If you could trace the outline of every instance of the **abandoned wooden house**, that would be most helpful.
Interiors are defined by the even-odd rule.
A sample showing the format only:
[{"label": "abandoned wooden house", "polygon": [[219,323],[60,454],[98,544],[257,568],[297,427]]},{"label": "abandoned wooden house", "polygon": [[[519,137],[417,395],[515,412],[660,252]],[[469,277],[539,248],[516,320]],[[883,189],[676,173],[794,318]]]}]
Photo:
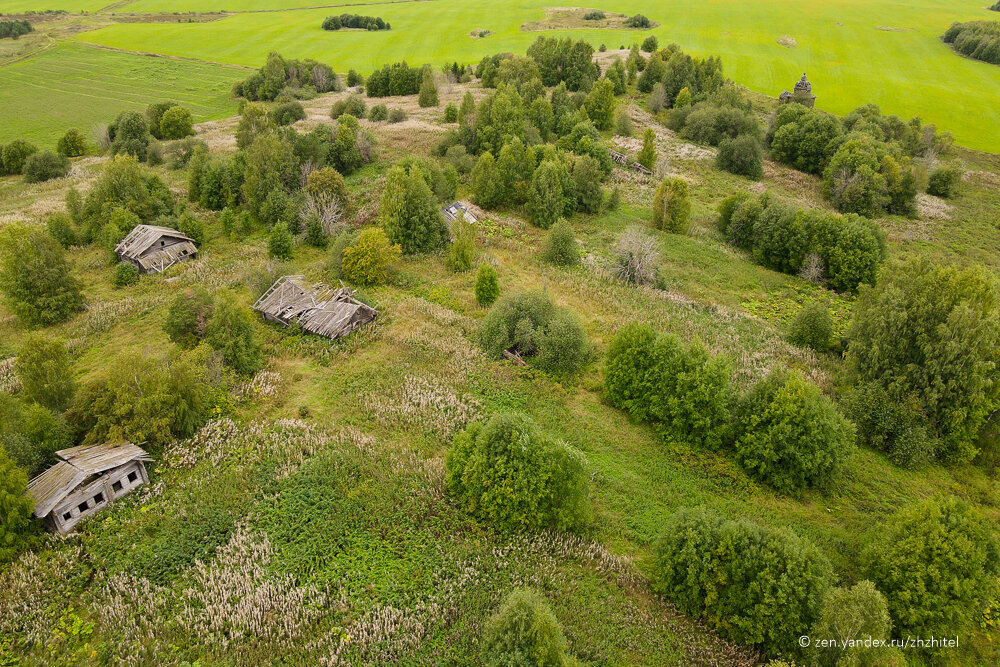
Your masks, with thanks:
[{"label": "abandoned wooden house", "polygon": [[135,444],[119,444],[84,445],[58,451],[56,455],[62,460],[29,482],[28,491],[35,501],[35,516],[43,520],[48,529],[62,533],[70,532],[79,521],[96,513],[116,499],[149,482],[144,462],[151,460],[146,452]]},{"label": "abandoned wooden house", "polygon": [[652,175],[652,172],[648,168],[636,161],[630,159],[627,155],[609,148],[609,153],[615,163],[622,167],[630,170],[648,175]]},{"label": "abandoned wooden house", "polygon": [[114,249],[121,262],[127,262],[137,267],[141,273],[153,273],[162,272],[176,263],[196,256],[197,250],[193,240],[179,231],[169,228],[142,224],[136,226]]},{"label": "abandoned wooden house", "polygon": [[460,201],[456,201],[441,209],[443,214],[449,223],[456,221],[460,212],[464,214],[464,218],[467,222],[476,223],[478,218],[471,212],[466,204]]},{"label": "abandoned wooden house", "polygon": [[351,290],[345,286],[335,290],[321,283],[309,285],[301,275],[280,277],[254,304],[253,309],[263,314],[266,319],[287,326],[295,322],[305,331],[332,339],[343,336],[372,321],[377,317],[377,310],[355,299]]}]

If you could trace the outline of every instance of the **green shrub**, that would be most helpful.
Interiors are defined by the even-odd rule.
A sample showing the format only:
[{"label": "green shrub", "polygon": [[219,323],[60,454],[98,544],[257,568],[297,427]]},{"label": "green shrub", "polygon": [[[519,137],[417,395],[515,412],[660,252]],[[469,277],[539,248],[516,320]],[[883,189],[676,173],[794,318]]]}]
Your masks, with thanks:
[{"label": "green shrub", "polygon": [[464,212],[460,211],[456,219],[451,225],[452,242],[448,249],[447,265],[452,271],[461,272],[468,271],[472,266],[475,260],[476,250],[476,229],[473,223],[466,220]]},{"label": "green shrub", "polygon": [[192,115],[187,108],[176,105],[167,109],[163,114],[160,120],[159,127],[160,138],[168,140],[181,139],[188,136],[194,135]]},{"label": "green shrub", "polygon": [[601,184],[603,177],[598,161],[589,155],[583,155],[574,162],[572,174],[578,209],[586,213],[595,214],[599,212],[603,199]]},{"label": "green shrub", "polygon": [[76,157],[84,155],[87,151],[87,143],[82,133],[75,128],[71,128],[57,141],[57,151],[61,154],[68,157]]},{"label": "green shrub", "polygon": [[392,124],[398,123],[406,120],[407,116],[406,112],[402,109],[398,108],[393,108],[389,110],[388,117],[388,122]]},{"label": "green shrub", "polygon": [[318,216],[312,215],[307,220],[305,227],[305,234],[303,239],[306,244],[316,248],[325,249],[330,241],[321,220]]},{"label": "green shrub", "polygon": [[142,114],[132,111],[125,111],[120,114],[112,126],[113,131],[113,139],[110,152],[114,155],[129,155],[140,161],[146,161],[151,140],[148,121]]},{"label": "green shrub", "polygon": [[201,220],[186,212],[180,216],[177,225],[177,230],[190,238],[199,249],[205,244],[205,229]]},{"label": "green shrub", "polygon": [[856,304],[849,332],[848,362],[859,381],[880,384],[899,405],[915,400],[918,412],[926,416],[928,432],[940,439],[939,457],[948,462],[967,462],[975,456],[977,435],[998,405],[995,352],[1000,346],[1000,319],[997,278],[981,267],[961,268],[937,264],[928,259],[912,258],[884,267],[874,288],[863,289]]},{"label": "green shrub", "polygon": [[[658,41],[656,37],[651,35],[644,39],[640,48],[644,52],[650,53],[654,53],[658,48]],[[644,26],[635,26],[638,27],[649,27],[649,25]]]},{"label": "green shrub", "polygon": [[811,237],[811,250],[822,260],[824,277],[828,286],[839,291],[857,291],[860,285],[874,285],[880,269],[888,254],[885,234],[877,223],[861,216],[849,214],[840,217],[815,213],[807,218],[808,233]]},{"label": "green shrub", "polygon": [[[680,510],[670,517],[661,535],[653,545],[651,588],[669,599],[681,610],[717,629],[724,636],[736,642],[753,645],[769,655],[795,652],[797,638],[806,633],[819,616],[823,599],[833,577],[830,562],[814,545],[790,532],[767,529],[745,520],[725,520],[710,510],[700,507]],[[780,600],[780,612],[776,613],[775,600]]]},{"label": "green shrub", "polygon": [[834,587],[827,592],[817,620],[808,634],[813,641],[837,642],[829,647],[818,646],[815,655],[820,665],[877,665],[904,664],[898,648],[879,645],[882,641],[889,642],[892,625],[885,597],[877,590],[871,581],[863,580],[851,588]]},{"label": "green shrub", "polygon": [[272,122],[279,127],[293,124],[298,121],[306,119],[306,113],[302,104],[296,100],[290,100],[277,104],[271,111]]},{"label": "green shrub", "polygon": [[287,225],[283,221],[274,225],[268,237],[268,255],[273,258],[286,261],[292,259],[294,239]]},{"label": "green shrub", "polygon": [[589,344],[581,323],[572,311],[556,307],[544,292],[523,292],[507,296],[493,306],[481,325],[479,337],[481,347],[490,356],[499,360],[505,351],[516,354],[542,369],[554,373],[575,373],[581,369],[589,357]]},{"label": "green shrub", "polygon": [[956,498],[925,501],[902,510],[885,522],[863,553],[864,573],[886,597],[895,637],[920,636],[955,636],[970,627],[984,606],[995,594],[1000,566],[1000,550],[991,523],[964,502]]},{"label": "green shrub", "polygon": [[[4,427],[0,432],[0,452],[4,452],[32,478],[54,462],[54,452],[69,447],[73,444],[73,435],[63,416],[37,403],[28,402],[30,396],[23,400],[7,395],[0,395],[0,422]],[[50,400],[67,400],[66,387],[56,380],[41,389],[45,392],[51,392],[53,396],[42,396]]]},{"label": "green shrub", "polygon": [[654,195],[652,220],[654,228],[672,233],[684,233],[687,228],[691,207],[688,197],[688,187],[687,182],[677,178],[670,178],[661,182]]},{"label": "green shrub", "polygon": [[238,303],[234,295],[230,292],[220,291],[217,296],[212,316],[205,332],[205,340],[215,350],[220,353],[225,364],[240,374],[249,375],[259,370],[262,364],[262,352],[254,334],[252,317],[249,311]]},{"label": "green shrub", "polygon": [[214,306],[214,301],[211,295],[204,287],[195,286],[178,293],[172,301],[169,307],[162,327],[169,339],[183,349],[192,349],[206,337]]},{"label": "green shrub", "polygon": [[446,105],[443,118],[445,123],[454,123],[458,122],[458,107],[454,103],[450,103]]},{"label": "green shrub", "polygon": [[420,107],[431,107],[439,105],[439,101],[437,87],[434,81],[433,72],[430,66],[425,66],[422,71],[420,88],[418,94],[418,103]]},{"label": "green shrub", "polygon": [[637,161],[648,169],[652,170],[655,166],[657,157],[655,145],[655,133],[651,128],[647,128],[644,133],[642,148],[636,157]]},{"label": "green shrub", "polygon": [[937,197],[948,198],[954,198],[958,193],[962,178],[962,170],[955,166],[947,165],[936,168],[929,176],[927,188],[927,193]]},{"label": "green shrub", "polygon": [[791,325],[788,334],[789,341],[793,344],[811,348],[819,352],[825,352],[829,350],[833,334],[833,325],[829,310],[824,304],[813,302],[802,308],[796,316]]},{"label": "green shrub", "polygon": [[347,247],[353,243],[357,235],[353,230],[348,229],[341,232],[335,237],[330,247],[330,260],[328,269],[331,278],[335,280],[343,278],[343,264],[344,252]]},{"label": "green shrub", "polygon": [[64,249],[77,244],[78,240],[70,218],[66,214],[60,213],[53,213],[47,218],[46,226],[49,233]]},{"label": "green shrub", "polygon": [[827,488],[842,468],[854,441],[854,427],[839,412],[831,400],[822,395],[816,387],[797,374],[775,371],[754,386],[740,402],[737,411],[735,450],[737,460],[752,476],[783,493],[797,493],[806,488]]},{"label": "green shrub", "polygon": [[627,111],[620,109],[616,112],[615,119],[615,134],[619,136],[630,137],[634,134],[634,127],[630,116]]},{"label": "green shrub", "polygon": [[448,229],[432,192],[419,168],[415,165],[407,167],[397,166],[389,170],[380,209],[380,221],[389,239],[400,246],[405,254],[433,251],[443,247],[447,239]]},{"label": "green shrub", "polygon": [[387,281],[389,268],[398,260],[403,252],[399,244],[392,244],[384,231],[378,227],[371,227],[362,231],[352,243],[342,250],[342,272],[345,279],[360,285],[378,285]]},{"label": "green shrub", "polygon": [[0,564],[5,564],[11,561],[24,550],[30,548],[35,542],[35,525],[33,521],[34,500],[27,492],[28,480],[24,472],[0,448],[0,520]]},{"label": "green shrub", "polygon": [[516,590],[508,594],[499,610],[486,622],[480,649],[484,665],[488,667],[507,667],[515,665],[542,667],[560,667],[571,664],[566,655],[567,643],[559,624],[544,598],[536,592],[529,590]]},{"label": "green shrub", "polygon": [[388,117],[388,107],[384,104],[378,104],[373,106],[372,106],[368,113],[368,119],[373,122],[385,121]]},{"label": "green shrub", "polygon": [[112,280],[113,285],[117,288],[121,288],[137,284],[139,280],[139,272],[136,266],[123,262],[116,265]]},{"label": "green shrub", "polygon": [[542,258],[546,261],[559,266],[572,266],[579,263],[579,248],[573,233],[572,225],[567,220],[559,220],[551,228],[542,251]]},{"label": "green shrub", "polygon": [[725,198],[719,205],[717,210],[719,215],[716,224],[717,228],[725,237],[729,238],[729,228],[731,224],[733,216],[738,207],[752,197],[751,193],[744,191],[740,191]]},{"label": "green shrub", "polygon": [[837,210],[844,213],[854,213],[867,217],[877,217],[885,213],[904,215],[915,215],[916,182],[908,158],[898,155],[898,151],[868,134],[860,132],[852,132],[833,155],[824,171],[823,180],[823,193]]},{"label": "green shrub", "polygon": [[788,104],[782,106],[777,112],[769,135],[771,156],[775,161],[784,163],[806,173],[821,174],[826,167],[839,139],[843,133],[841,123],[836,117],[818,110],[811,110],[800,104]]},{"label": "green shrub", "polygon": [[21,139],[16,139],[3,146],[0,152],[0,164],[2,164],[2,173],[6,175],[21,175],[26,161],[29,156],[37,152],[38,148],[29,142]]},{"label": "green shrub", "polygon": [[344,114],[348,114],[356,118],[362,118],[365,116],[366,106],[364,100],[360,95],[352,94],[334,103],[331,110],[330,118],[337,119]]},{"label": "green shrub", "polygon": [[78,281],[71,274],[64,250],[56,240],[43,229],[14,223],[0,229],[0,290],[10,311],[26,324],[33,326],[46,326],[63,321],[83,309],[83,298]]},{"label": "green shrub", "polygon": [[48,151],[40,151],[29,155],[25,161],[22,172],[26,183],[33,183],[47,181],[52,179],[65,177],[69,173],[70,163],[66,156]]},{"label": "green shrub", "polygon": [[605,395],[612,405],[626,410],[636,421],[653,421],[662,434],[714,449],[720,448],[727,441],[733,396],[728,380],[729,370],[723,358],[711,357],[701,345],[684,346],[671,334],[658,334],[648,325],[630,324],[619,331],[610,344],[605,356]]},{"label": "green shrub", "polygon": [[84,201],[83,212],[88,224],[86,230],[90,234],[84,241],[91,241],[105,220],[110,217],[114,209],[119,208],[127,209],[144,221],[170,213],[174,203],[170,191],[159,178],[144,171],[135,158],[127,155],[118,155],[105,164],[97,181],[88,192]]},{"label": "green shrub", "polygon": [[722,170],[738,175],[742,175],[752,180],[761,180],[763,173],[762,152],[759,141],[755,136],[744,134],[732,139],[724,139],[720,142],[715,165]]},{"label": "green shrub", "polygon": [[531,187],[527,202],[530,222],[543,229],[548,229],[559,219],[564,211],[564,198],[563,175],[565,168],[558,160],[544,160],[534,172],[531,181]]},{"label": "green shrub", "polygon": [[475,297],[477,302],[480,306],[487,307],[491,306],[499,296],[500,290],[497,271],[490,265],[485,263],[480,265],[476,278],[474,289]]},{"label": "green shrub", "polygon": [[502,414],[493,416],[485,425],[475,422],[456,436],[446,459],[448,492],[464,510],[477,518],[503,530],[573,529],[581,526],[589,519],[588,478],[585,457],[567,444],[545,437],[529,419],[516,415]]},{"label": "green shrub", "polygon": [[73,407],[69,414],[70,420],[84,436],[84,443],[124,442],[145,443],[145,447],[155,452],[175,439],[189,437],[203,423],[208,414],[208,386],[203,373],[184,357],[147,358],[137,354],[127,353],[115,358],[101,374],[84,385],[77,391]]}]

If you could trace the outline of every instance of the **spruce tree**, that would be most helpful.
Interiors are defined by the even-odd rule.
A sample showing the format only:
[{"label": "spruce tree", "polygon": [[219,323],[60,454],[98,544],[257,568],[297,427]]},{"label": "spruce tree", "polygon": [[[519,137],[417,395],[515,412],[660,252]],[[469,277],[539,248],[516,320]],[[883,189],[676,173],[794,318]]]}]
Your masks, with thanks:
[{"label": "spruce tree", "polygon": [[647,128],[644,133],[643,142],[643,146],[637,156],[637,162],[651,170],[653,169],[657,158],[655,144],[655,133],[651,128]]},{"label": "spruce tree", "polygon": [[424,66],[422,73],[422,80],[419,90],[418,103],[420,107],[430,107],[439,105],[438,93],[436,85],[434,81],[432,70],[430,66]]}]

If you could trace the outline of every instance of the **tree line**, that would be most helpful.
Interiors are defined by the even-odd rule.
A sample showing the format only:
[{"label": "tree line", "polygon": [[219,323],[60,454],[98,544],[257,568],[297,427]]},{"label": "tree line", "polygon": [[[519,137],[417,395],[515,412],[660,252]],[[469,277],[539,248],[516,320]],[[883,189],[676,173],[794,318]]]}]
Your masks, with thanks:
[{"label": "tree line", "polygon": [[287,59],[272,51],[261,69],[233,85],[232,95],[252,101],[273,101],[280,96],[291,98],[308,98],[316,94],[340,90],[342,86],[339,78],[330,66],[310,59],[303,60]]},{"label": "tree line", "polygon": [[16,39],[23,35],[33,32],[33,26],[26,20],[15,20],[6,20],[0,21],[0,39],[7,38]]},{"label": "tree line", "polygon": [[329,16],[325,18],[321,26],[323,30],[334,31],[344,28],[361,29],[371,31],[390,30],[391,26],[380,17],[367,16],[361,15],[343,13],[345,14]]},{"label": "tree line", "polygon": [[[992,21],[974,21],[962,23],[956,22],[948,29],[942,37],[944,42],[950,44],[959,53],[981,61],[993,64],[1000,64],[1000,22]],[[1000,3],[990,8],[999,12]]]}]

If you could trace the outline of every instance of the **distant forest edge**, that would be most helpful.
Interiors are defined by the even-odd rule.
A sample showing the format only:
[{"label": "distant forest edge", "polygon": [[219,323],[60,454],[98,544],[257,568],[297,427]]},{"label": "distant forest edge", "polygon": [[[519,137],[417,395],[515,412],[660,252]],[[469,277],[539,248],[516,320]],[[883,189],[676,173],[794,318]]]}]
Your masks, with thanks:
[{"label": "distant forest edge", "polygon": [[345,14],[330,16],[325,19],[322,24],[322,29],[330,31],[335,31],[345,28],[361,29],[372,31],[391,30],[391,25],[380,17],[367,16],[345,13]]},{"label": "distant forest edge", "polygon": [[[950,44],[959,53],[974,59],[993,64],[1000,64],[1000,22],[994,21],[975,21],[963,23],[954,23],[946,32],[942,38],[944,42]],[[1000,12],[1000,1],[990,9]]]}]

